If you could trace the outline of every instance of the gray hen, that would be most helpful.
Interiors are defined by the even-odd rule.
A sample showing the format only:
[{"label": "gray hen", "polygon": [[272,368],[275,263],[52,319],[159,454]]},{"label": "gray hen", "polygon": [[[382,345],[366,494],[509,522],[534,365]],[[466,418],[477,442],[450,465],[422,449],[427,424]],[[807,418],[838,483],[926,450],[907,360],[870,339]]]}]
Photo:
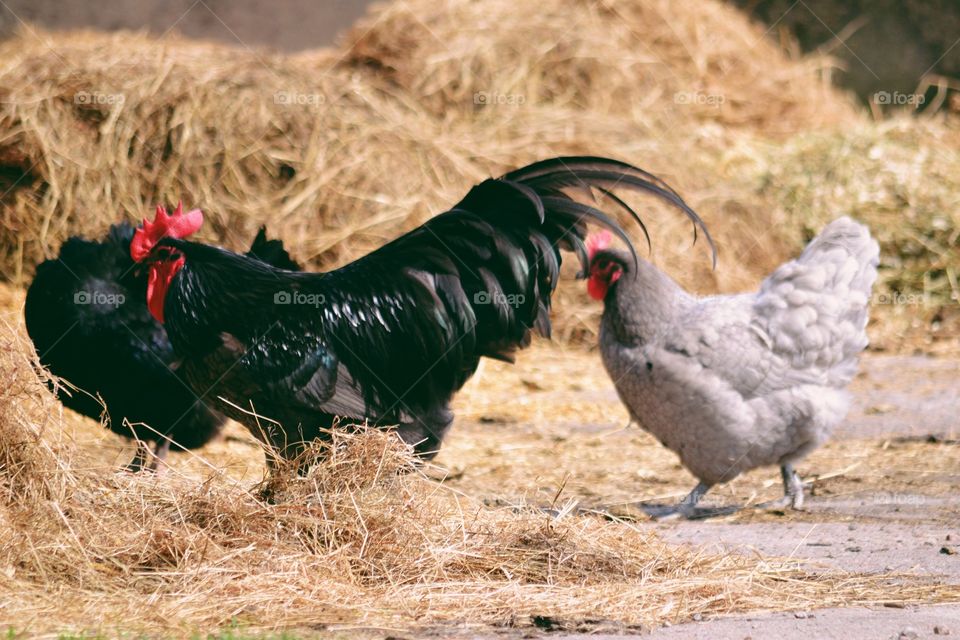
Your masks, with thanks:
[{"label": "gray hen", "polygon": [[606,304],[599,335],[603,361],[633,419],[679,456],[684,466],[700,480],[697,486],[678,506],[647,506],[643,509],[653,517],[702,517],[712,512],[697,508],[698,501],[713,486],[759,466],[780,465],[785,495],[776,505],[802,507],[803,487],[792,465],[822,444],[847,414],[850,398],[845,388],[855,375],[859,355],[867,345],[868,305],[880,252],[866,227],[845,217],[833,221],[805,248],[800,257],[779,267],[754,293],[696,298],[651,264],[608,247],[609,236],[591,238],[588,291]]}]

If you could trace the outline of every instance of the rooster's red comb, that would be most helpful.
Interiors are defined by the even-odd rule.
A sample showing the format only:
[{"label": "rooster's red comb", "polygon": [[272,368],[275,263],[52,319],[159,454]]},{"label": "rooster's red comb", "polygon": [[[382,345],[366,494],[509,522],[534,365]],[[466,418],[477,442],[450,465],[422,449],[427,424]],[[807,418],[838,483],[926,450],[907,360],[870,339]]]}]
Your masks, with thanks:
[{"label": "rooster's red comb", "polygon": [[589,235],[586,239],[586,246],[589,259],[592,260],[596,253],[609,247],[612,240],[612,235],[608,230],[603,230]]},{"label": "rooster's red comb", "polygon": [[130,245],[130,253],[133,260],[139,262],[145,259],[159,240],[165,237],[186,238],[200,229],[203,222],[203,215],[201,210],[197,209],[184,213],[182,202],[178,202],[177,209],[170,215],[162,205],[157,206],[155,218],[152,223],[144,219],[141,227],[136,230]]}]

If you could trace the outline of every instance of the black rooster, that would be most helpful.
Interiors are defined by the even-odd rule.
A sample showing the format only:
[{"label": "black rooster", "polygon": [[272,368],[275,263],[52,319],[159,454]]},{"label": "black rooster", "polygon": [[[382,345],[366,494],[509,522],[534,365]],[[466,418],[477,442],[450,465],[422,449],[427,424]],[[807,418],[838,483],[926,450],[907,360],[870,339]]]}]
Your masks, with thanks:
[{"label": "black rooster", "polygon": [[[64,243],[57,258],[40,263],[26,297],[25,312],[26,328],[44,365],[79,389],[71,392],[61,388],[59,398],[67,407],[99,421],[104,409],[95,396],[100,395],[107,408],[107,424],[113,432],[142,441],[128,468],[136,472],[148,464],[152,470],[172,446],[190,449],[201,447],[218,433],[225,419],[198,399],[184,381],[170,369],[177,361],[164,327],[149,314],[145,301],[148,284],[147,273],[131,259],[129,248],[135,229],[127,223],[112,226],[103,241],[95,242],[73,237]],[[247,255],[288,269],[298,269],[278,240],[267,240],[262,227]],[[155,445],[152,461],[142,442],[154,441]]]},{"label": "black rooster", "polygon": [[482,356],[512,362],[515,351],[528,345],[533,331],[549,337],[551,295],[557,285],[562,249],[575,252],[585,268],[587,256],[583,242],[589,221],[610,229],[633,249],[621,228],[602,212],[568,194],[587,196],[596,188],[642,223],[637,215],[609,190],[619,187],[655,193],[684,211],[702,229],[700,218],[662,181],[631,165],[603,158],[573,157],[545,160],[475,186],[458,205],[359,260],[327,273],[297,273],[274,268],[223,249],[183,240],[202,226],[202,212],[168,216],[164,213],[138,231],[130,247],[133,259],[151,265],[150,310],[165,324],[175,351],[183,359],[182,374],[199,397],[219,400],[215,406],[290,459],[300,454],[306,442],[327,436],[337,417],[396,428],[400,436],[425,458],[434,455],[453,418],[449,406],[452,397],[474,373]]}]

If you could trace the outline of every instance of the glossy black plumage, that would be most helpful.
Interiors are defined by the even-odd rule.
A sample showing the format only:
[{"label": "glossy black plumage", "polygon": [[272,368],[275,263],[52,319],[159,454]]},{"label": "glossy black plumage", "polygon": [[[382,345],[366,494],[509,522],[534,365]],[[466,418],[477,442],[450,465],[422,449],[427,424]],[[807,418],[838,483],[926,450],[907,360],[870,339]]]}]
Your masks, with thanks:
[{"label": "glossy black plumage", "polygon": [[[557,285],[562,249],[575,252],[586,267],[584,240],[588,222],[613,230],[633,249],[621,228],[601,211],[567,194],[619,188],[647,191],[674,203],[702,227],[699,219],[670,188],[652,176],[627,164],[601,158],[558,158],[537,163],[475,186],[457,206],[357,261],[324,275],[281,271],[221,249],[170,237],[158,242],[155,260],[171,248],[185,255],[185,265],[174,278],[165,300],[166,326],[176,351],[183,359],[184,376],[200,396],[219,399],[216,406],[291,457],[300,450],[300,442],[323,436],[336,415],[385,426],[397,424],[400,435],[423,455],[433,455],[452,419],[448,402],[475,371],[482,356],[512,361],[515,351],[529,344],[532,330],[549,337],[551,295]],[[635,213],[619,200],[614,200],[639,221]]]},{"label": "glossy black plumage", "polygon": [[[25,312],[26,327],[42,362],[54,374],[65,379],[83,391],[60,390],[59,398],[67,407],[99,421],[104,408],[93,396],[100,395],[107,407],[107,426],[117,434],[156,442],[158,456],[163,457],[170,441],[158,437],[157,432],[174,441],[176,448],[198,448],[219,432],[225,418],[197,400],[194,393],[170,368],[177,360],[164,328],[150,314],[146,305],[146,271],[130,259],[129,246],[135,229],[127,223],[112,226],[105,238],[98,242],[72,237],[62,245],[58,258],[40,263],[26,297]],[[262,228],[250,252],[286,267],[297,268],[278,241],[268,241]],[[138,470],[145,462],[142,450],[129,468]],[[136,424],[147,423],[149,429]]]},{"label": "glossy black plumage", "polygon": [[261,226],[252,244],[250,249],[246,254],[248,257],[255,258],[270,265],[282,269],[297,271],[301,269],[300,265],[290,257],[281,240],[277,239],[267,239],[265,226]]}]

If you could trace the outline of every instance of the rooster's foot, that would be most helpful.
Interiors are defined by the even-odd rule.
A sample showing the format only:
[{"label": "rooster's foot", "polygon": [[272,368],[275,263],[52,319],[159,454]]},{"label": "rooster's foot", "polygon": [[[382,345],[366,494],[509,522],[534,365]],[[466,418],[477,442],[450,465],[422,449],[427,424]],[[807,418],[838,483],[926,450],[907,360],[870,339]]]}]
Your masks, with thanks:
[{"label": "rooster's foot", "polygon": [[137,448],[133,459],[121,469],[130,473],[139,473],[147,467],[147,462],[150,457],[150,452],[146,445],[143,441],[137,440]]},{"label": "rooster's foot", "polygon": [[165,459],[170,447],[170,440],[164,439],[156,444],[152,453],[143,441],[137,440],[137,448],[133,460],[122,468],[123,470],[130,473],[139,473],[145,471],[160,473],[166,465],[160,465]]}]

